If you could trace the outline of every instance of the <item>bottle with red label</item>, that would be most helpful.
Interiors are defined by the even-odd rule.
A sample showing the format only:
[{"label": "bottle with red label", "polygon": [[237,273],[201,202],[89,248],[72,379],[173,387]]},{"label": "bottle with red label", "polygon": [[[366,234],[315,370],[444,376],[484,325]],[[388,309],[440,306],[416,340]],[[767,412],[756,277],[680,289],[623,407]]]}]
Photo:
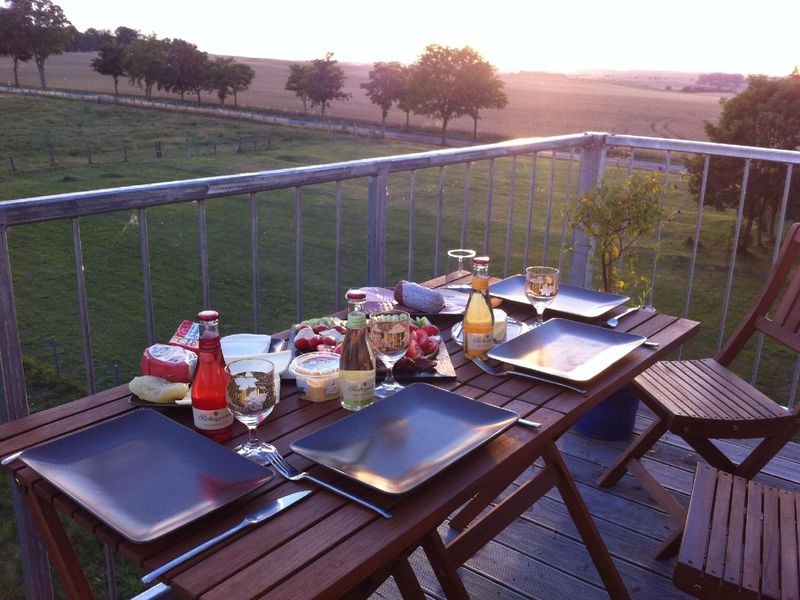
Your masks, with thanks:
[{"label": "bottle with red label", "polygon": [[234,418],[226,403],[226,390],[228,378],[222,353],[218,325],[219,314],[215,311],[207,310],[199,312],[200,332],[197,368],[191,390],[192,407],[195,427],[199,432],[218,442],[224,442],[231,438]]}]

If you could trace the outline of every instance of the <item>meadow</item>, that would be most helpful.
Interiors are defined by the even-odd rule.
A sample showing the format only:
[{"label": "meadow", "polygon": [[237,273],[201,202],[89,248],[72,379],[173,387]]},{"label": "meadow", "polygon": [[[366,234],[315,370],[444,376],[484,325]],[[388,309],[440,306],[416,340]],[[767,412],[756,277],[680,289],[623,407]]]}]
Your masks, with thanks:
[{"label": "meadow", "polygon": [[[685,81],[676,78],[628,80],[599,75],[595,78],[542,73],[501,73],[509,102],[504,110],[487,110],[482,113],[478,128],[479,136],[501,138],[556,135],[586,131],[599,131],[683,139],[706,140],[703,120],[715,122],[720,114],[719,94],[690,94],[677,91]],[[237,57],[237,61],[249,64],[256,73],[251,88],[239,95],[239,105],[296,115],[303,113],[300,100],[284,89],[291,61]],[[93,53],[69,53],[49,58],[46,64],[48,85],[53,88],[113,93],[113,83],[110,77],[100,75],[89,68]],[[328,114],[332,119],[380,121],[380,110],[369,102],[359,84],[366,81],[371,64],[340,63],[347,76],[345,91],[351,94],[351,100],[333,103]],[[20,81],[23,86],[39,87],[35,65],[30,61],[20,65]],[[469,138],[472,131],[472,119],[461,118],[451,121],[449,131]],[[0,83],[11,83],[13,79],[11,60],[0,56]],[[410,123],[412,128],[438,130],[437,122],[412,114]],[[387,126],[398,128],[405,123],[405,114],[393,107],[388,115]],[[119,93],[143,96],[142,90],[121,79]],[[219,103],[214,95],[203,94],[203,103]],[[154,91],[154,95],[175,99],[175,95]]]}]

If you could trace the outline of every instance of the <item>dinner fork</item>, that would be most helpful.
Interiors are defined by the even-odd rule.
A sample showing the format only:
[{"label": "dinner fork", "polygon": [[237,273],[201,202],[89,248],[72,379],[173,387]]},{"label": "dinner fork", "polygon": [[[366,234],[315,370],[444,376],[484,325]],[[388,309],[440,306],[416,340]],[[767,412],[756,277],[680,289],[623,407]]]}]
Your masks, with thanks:
[{"label": "dinner fork", "polygon": [[581,394],[585,394],[586,390],[563,382],[537,376],[529,373],[517,371],[512,369],[506,370],[496,368],[491,366],[478,357],[474,357],[471,361],[482,370],[487,373],[496,376],[503,376],[514,375],[566,388]]},{"label": "dinner fork", "polygon": [[268,453],[267,457],[272,466],[284,477],[290,480],[295,481],[303,479],[307,479],[335,493],[345,497],[370,509],[376,512],[385,518],[390,518],[394,515],[389,511],[373,503],[352,494],[343,489],[328,483],[304,471],[300,471],[290,464],[285,459],[278,451]]}]

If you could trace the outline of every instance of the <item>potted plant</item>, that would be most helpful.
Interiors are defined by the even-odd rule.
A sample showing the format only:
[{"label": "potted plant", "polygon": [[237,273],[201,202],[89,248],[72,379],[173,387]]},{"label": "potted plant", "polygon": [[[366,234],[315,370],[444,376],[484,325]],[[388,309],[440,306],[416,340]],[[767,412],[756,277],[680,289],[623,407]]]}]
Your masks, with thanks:
[{"label": "potted plant", "polygon": [[[647,242],[666,215],[661,200],[663,189],[661,172],[655,171],[647,174],[636,173],[623,177],[609,177],[599,185],[579,196],[568,215],[571,225],[585,233],[594,242],[593,259],[598,268],[598,275],[603,291],[625,294],[638,299],[639,304],[643,304],[650,287],[649,279],[637,272],[639,252],[648,246]],[[626,387],[614,394],[590,411],[576,423],[575,429],[588,436],[608,440],[627,438],[632,434],[638,403],[638,399],[632,389]]]}]

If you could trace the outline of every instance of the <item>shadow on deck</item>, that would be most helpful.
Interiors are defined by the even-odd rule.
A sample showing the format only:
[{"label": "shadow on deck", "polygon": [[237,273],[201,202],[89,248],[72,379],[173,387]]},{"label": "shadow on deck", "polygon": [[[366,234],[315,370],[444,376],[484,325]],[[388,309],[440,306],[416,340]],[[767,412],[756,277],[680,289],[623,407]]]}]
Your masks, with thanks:
[{"label": "shadow on deck", "polygon": [[[512,600],[577,598],[588,600],[609,598],[558,492],[553,489],[473,557],[459,571],[472,599],[499,598]],[[663,561],[654,559],[654,553],[672,526],[670,519],[643,490],[635,478],[627,474],[615,487],[599,489],[594,481],[619,455],[630,441],[600,442],[570,431],[557,443],[633,599],[690,599],[671,584],[676,558]],[[653,448],[643,460],[649,470],[684,506],[688,504],[697,456],[683,440],[667,434]],[[785,489],[800,490],[800,445],[791,442],[769,463],[756,479]],[[441,589],[420,550],[410,560],[429,598],[444,598]],[[731,456],[738,456],[754,444],[739,440],[724,443],[720,448]],[[391,578],[371,598],[401,598]],[[637,435],[652,422],[652,414],[642,406],[635,422]],[[450,530],[444,525],[439,531],[445,540]]]}]

